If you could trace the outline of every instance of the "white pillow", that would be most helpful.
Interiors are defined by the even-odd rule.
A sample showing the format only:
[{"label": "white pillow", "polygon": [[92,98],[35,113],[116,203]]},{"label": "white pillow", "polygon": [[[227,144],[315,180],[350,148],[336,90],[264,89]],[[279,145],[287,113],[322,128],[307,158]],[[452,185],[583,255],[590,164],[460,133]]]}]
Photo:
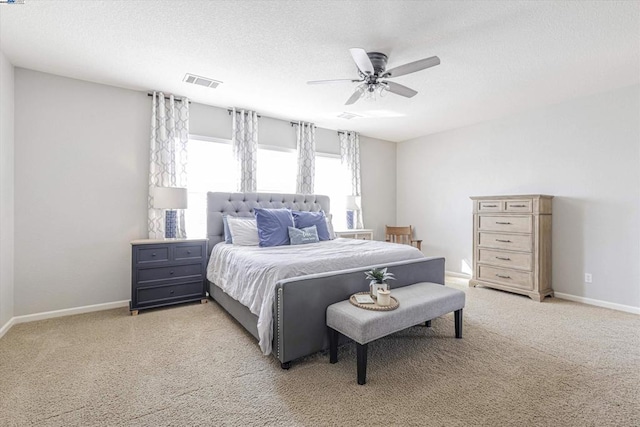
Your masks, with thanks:
[{"label": "white pillow", "polygon": [[336,238],[336,237],[332,223],[332,214],[327,214],[329,215],[325,215],[325,217],[329,234],[329,238],[332,240]]},{"label": "white pillow", "polygon": [[240,219],[230,216],[227,219],[232,238],[233,245],[250,246],[258,246],[259,242],[257,223],[256,219]]}]

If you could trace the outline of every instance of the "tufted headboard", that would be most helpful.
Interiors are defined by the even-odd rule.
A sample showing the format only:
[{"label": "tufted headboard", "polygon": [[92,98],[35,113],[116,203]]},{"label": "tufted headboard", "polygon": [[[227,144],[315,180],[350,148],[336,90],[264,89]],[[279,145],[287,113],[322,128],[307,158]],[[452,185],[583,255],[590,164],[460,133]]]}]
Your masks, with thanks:
[{"label": "tufted headboard", "polygon": [[330,201],[328,196],[320,195],[287,194],[265,193],[236,193],[208,192],[207,197],[207,225],[208,249],[209,253],[216,244],[224,240],[223,214],[248,217],[253,216],[254,208],[287,208],[300,211],[318,211],[323,210],[326,214],[330,214]]}]

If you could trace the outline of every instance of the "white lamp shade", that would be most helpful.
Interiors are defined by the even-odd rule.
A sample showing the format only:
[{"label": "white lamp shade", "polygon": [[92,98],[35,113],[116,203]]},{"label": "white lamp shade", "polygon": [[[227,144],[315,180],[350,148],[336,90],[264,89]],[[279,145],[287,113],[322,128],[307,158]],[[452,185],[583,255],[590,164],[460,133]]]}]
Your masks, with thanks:
[{"label": "white lamp shade", "polygon": [[153,192],[153,207],[157,209],[187,209],[188,204],[187,201],[187,188],[167,187],[154,187]]},{"label": "white lamp shade", "polygon": [[346,209],[349,210],[360,210],[360,196],[355,196],[351,195],[346,197]]}]

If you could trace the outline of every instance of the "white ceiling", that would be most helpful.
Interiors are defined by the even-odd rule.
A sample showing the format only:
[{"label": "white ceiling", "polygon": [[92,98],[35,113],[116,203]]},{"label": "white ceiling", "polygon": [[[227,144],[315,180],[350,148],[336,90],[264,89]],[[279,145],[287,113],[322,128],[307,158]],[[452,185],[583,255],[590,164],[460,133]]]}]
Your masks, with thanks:
[{"label": "white ceiling", "polygon": [[[579,96],[640,83],[640,3],[636,1],[476,1],[262,1],[46,1],[26,0],[26,5],[0,5],[0,48],[15,66],[138,90],[156,89],[188,97],[197,102],[223,107],[233,106],[253,109],[264,115],[278,118],[311,121],[325,128],[355,130],[372,137],[397,141],[463,126]],[[394,80],[420,92],[410,100],[391,94],[380,100],[344,105],[356,84],[309,86],[307,80],[357,77],[356,69],[347,50],[352,46],[389,54],[389,68],[433,55],[441,57],[442,65]],[[224,81],[215,91],[181,82],[186,72]],[[343,110],[366,116],[350,120],[336,118]]]}]

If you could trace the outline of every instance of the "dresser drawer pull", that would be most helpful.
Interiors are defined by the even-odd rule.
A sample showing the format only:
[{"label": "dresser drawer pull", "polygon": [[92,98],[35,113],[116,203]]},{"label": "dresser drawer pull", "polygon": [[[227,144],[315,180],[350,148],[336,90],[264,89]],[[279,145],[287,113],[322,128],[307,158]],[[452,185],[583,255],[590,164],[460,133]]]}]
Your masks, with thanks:
[{"label": "dresser drawer pull", "polygon": [[156,253],[152,253],[152,257],[156,257]]},{"label": "dresser drawer pull", "polygon": [[511,279],[511,277],[510,276],[506,276],[498,274],[495,274],[497,277],[505,279]]},{"label": "dresser drawer pull", "polygon": [[484,207],[488,207],[495,208],[499,206],[495,205],[481,205]]},{"label": "dresser drawer pull", "polygon": [[170,293],[172,296],[174,294],[174,290],[171,290]]},{"label": "dresser drawer pull", "polygon": [[511,261],[511,259],[507,257],[501,257],[497,256],[494,258],[501,260],[507,261]]},{"label": "dresser drawer pull", "polygon": [[501,225],[511,225],[511,223],[509,222],[500,222],[496,221],[495,223]]},{"label": "dresser drawer pull", "polygon": [[187,254],[191,254],[191,251],[189,250],[187,250]]},{"label": "dresser drawer pull", "polygon": [[174,273],[174,271],[170,271],[170,273],[168,274],[173,275]]},{"label": "dresser drawer pull", "polygon": [[498,242],[509,243],[513,243],[509,240],[497,239],[494,239]]},{"label": "dresser drawer pull", "polygon": [[525,205],[520,205],[522,204],[517,205],[513,204],[515,205],[510,205],[510,207],[521,208],[525,208],[529,206]]}]

